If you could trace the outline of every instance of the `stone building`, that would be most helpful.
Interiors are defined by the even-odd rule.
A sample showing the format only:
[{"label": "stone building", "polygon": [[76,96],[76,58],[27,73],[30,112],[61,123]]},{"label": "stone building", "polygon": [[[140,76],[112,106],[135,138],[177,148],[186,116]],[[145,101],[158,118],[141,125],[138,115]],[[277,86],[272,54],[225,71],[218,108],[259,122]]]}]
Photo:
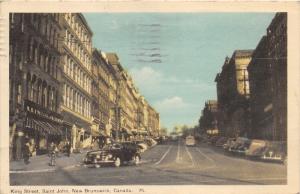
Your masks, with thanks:
[{"label": "stone building", "polygon": [[217,84],[218,108],[218,128],[222,134],[232,137],[239,136],[247,136],[249,128],[249,94],[250,96],[249,88],[249,84],[247,67],[251,59],[252,50],[236,50],[233,54],[231,58],[226,57],[225,61],[223,65],[221,73],[217,74],[215,81]]},{"label": "stone building", "polygon": [[100,56],[96,49],[93,49],[92,66],[92,77],[91,90],[92,96],[91,109],[91,113],[93,124],[91,128],[91,134],[94,139],[98,138],[100,135],[100,130],[99,130],[101,122],[99,112],[100,114],[100,109],[99,102],[100,104],[99,98],[100,92],[99,81],[99,70],[101,54]]},{"label": "stone building", "polygon": [[132,131],[134,138],[137,139],[138,137],[138,133],[140,130],[139,124],[140,122],[140,105],[139,106],[140,101],[139,100],[141,95],[140,94],[138,90],[135,86],[133,81],[132,78],[130,82],[131,88],[131,90],[133,98],[133,105],[134,115],[133,119],[134,119],[133,123],[134,123]]},{"label": "stone building", "polygon": [[91,127],[93,123],[91,111],[92,95],[92,42],[91,42],[93,34],[82,14],[72,13],[65,13],[63,17],[62,29],[64,37],[61,61],[63,65],[63,77],[61,86],[63,95],[63,101],[61,105],[62,113],[64,120],[64,129],[68,132],[73,148],[81,148],[90,146],[91,142]]},{"label": "stone building", "polygon": [[123,108],[124,106],[124,97],[122,97],[124,93],[124,81],[123,83],[124,78],[122,74],[123,70],[123,68],[120,63],[118,57],[116,53],[105,53],[105,57],[109,65],[110,77],[110,88],[109,92],[110,108],[110,117],[112,124],[113,128],[112,133],[112,137],[116,140],[121,140],[122,138],[122,128],[121,123],[124,112]]},{"label": "stone building", "polygon": [[256,48],[248,68],[249,72],[250,86],[251,95],[250,99],[251,105],[251,114],[252,122],[251,135],[253,138],[257,138],[280,141],[286,141],[287,135],[287,13],[277,13],[268,28],[266,36],[263,36]]},{"label": "stone building", "polygon": [[224,135],[220,133],[219,132],[217,123],[218,108],[218,104],[216,100],[207,100],[209,101],[205,102],[205,106],[202,111],[202,114],[199,120],[199,125],[201,133],[205,133],[211,135]]},{"label": "stone building", "polygon": [[138,132],[137,130],[137,132],[138,138],[142,139],[143,137],[147,135],[146,126],[147,128],[147,123],[148,121],[146,120],[148,113],[145,111],[146,103],[145,99],[141,94],[138,99],[137,119]]},{"label": "stone building", "polygon": [[97,50],[95,50],[95,55],[97,52],[98,58],[98,69],[99,89],[98,87],[99,93],[99,100],[98,98],[99,104],[99,110],[98,114],[99,114],[100,123],[99,130],[100,130],[102,135],[105,136],[109,136],[111,135],[111,131],[107,127],[108,124],[110,124],[110,114],[109,116],[111,106],[110,105],[109,97],[110,81],[110,76],[109,65],[106,60],[103,56],[101,51]]},{"label": "stone building", "polygon": [[61,25],[62,19],[60,14],[52,14],[44,13],[40,14],[18,13],[11,13],[9,17],[10,27],[9,54],[9,92],[10,148],[10,157],[17,160],[22,158],[22,148],[24,145],[24,141],[30,141],[33,154],[45,153],[50,142],[55,141],[57,144],[64,136],[62,128],[62,117],[60,113],[60,92],[61,70],[60,62],[61,48],[61,42],[58,41],[61,34]]},{"label": "stone building", "polygon": [[159,115],[152,106],[148,105],[148,124],[147,128],[149,132],[152,137],[158,137],[159,135],[160,124]]}]

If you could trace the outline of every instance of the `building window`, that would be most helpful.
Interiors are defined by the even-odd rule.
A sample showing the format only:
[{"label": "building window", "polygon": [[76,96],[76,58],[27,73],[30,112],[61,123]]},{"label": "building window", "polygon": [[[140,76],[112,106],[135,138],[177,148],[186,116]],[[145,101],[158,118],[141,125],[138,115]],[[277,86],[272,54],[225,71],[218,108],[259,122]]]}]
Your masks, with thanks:
[{"label": "building window", "polygon": [[73,70],[74,66],[74,64],[71,60],[70,65],[70,77],[73,78],[73,74],[74,74]]},{"label": "building window", "polygon": [[49,73],[49,67],[48,60],[48,56],[46,53],[44,58],[45,72],[48,73]]},{"label": "building window", "polygon": [[66,107],[66,94],[67,90],[66,87],[67,89],[65,82],[64,84],[64,88],[63,99],[63,103]]},{"label": "building window", "polygon": [[49,54],[48,59],[48,63],[47,61],[48,66],[48,70],[50,75],[53,76],[52,62],[52,60],[51,62],[52,58]]},{"label": "building window", "polygon": [[72,95],[73,95],[73,99],[72,110],[76,111],[75,110],[76,102],[76,93],[74,89]]},{"label": "building window", "polygon": [[82,110],[83,100],[81,94],[80,97],[80,107],[78,108],[80,108],[79,112],[81,113],[79,114],[82,114]]},{"label": "building window", "polygon": [[33,100],[36,104],[37,102],[37,96],[38,92],[37,89],[38,85],[37,87],[37,81],[36,81],[32,83],[32,102]]},{"label": "building window", "polygon": [[70,92],[70,96],[69,94],[70,98],[70,104],[69,105],[70,109],[73,109],[73,90],[71,87]]},{"label": "building window", "polygon": [[57,79],[58,73],[58,69],[56,65],[54,65],[54,78]]},{"label": "building window", "polygon": [[78,104],[79,102],[78,98],[78,94],[79,93],[75,92],[75,110],[77,113],[79,108]]},{"label": "building window", "polygon": [[13,56],[14,48],[12,44],[10,44],[9,49],[9,63],[12,64]]},{"label": "building window", "polygon": [[21,84],[18,84],[17,87],[17,103],[20,104],[21,104],[22,94],[22,88]]},{"label": "building window", "polygon": [[35,64],[38,64],[38,49],[36,45],[34,47],[34,60]]},{"label": "building window", "polygon": [[48,86],[47,89],[47,94],[48,98],[47,96],[48,103],[48,107],[46,108],[50,108],[48,109],[52,110],[52,94],[51,87]]},{"label": "building window", "polygon": [[66,106],[69,107],[69,86],[67,86],[66,89]]},{"label": "building window", "polygon": [[47,86],[46,85],[44,86],[43,87],[42,101],[42,105],[45,107],[47,107]]},{"label": "building window", "polygon": [[53,105],[52,103],[53,108],[52,109],[53,111],[57,111],[57,93],[53,88],[53,99],[52,97]]}]

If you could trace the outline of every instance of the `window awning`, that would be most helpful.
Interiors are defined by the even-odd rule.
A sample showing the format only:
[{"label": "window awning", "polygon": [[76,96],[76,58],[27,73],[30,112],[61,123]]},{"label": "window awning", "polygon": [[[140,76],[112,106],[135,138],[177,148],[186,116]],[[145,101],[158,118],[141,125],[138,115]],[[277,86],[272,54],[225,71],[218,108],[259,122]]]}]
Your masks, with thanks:
[{"label": "window awning", "polygon": [[138,134],[143,135],[147,135],[149,133],[145,130],[140,130],[139,129]]},{"label": "window awning", "polygon": [[91,135],[95,137],[103,136],[104,137],[108,137],[110,136],[106,134],[105,131],[101,130],[100,131],[96,131],[92,130],[92,134]]},{"label": "window awning", "polygon": [[63,135],[62,129],[61,131],[59,128],[59,126],[43,121],[34,119],[30,119],[35,125],[31,127],[34,128],[34,129],[46,134],[57,135]]},{"label": "window awning", "polygon": [[132,129],[131,132],[135,135],[139,134],[138,133],[138,130],[136,129]]}]

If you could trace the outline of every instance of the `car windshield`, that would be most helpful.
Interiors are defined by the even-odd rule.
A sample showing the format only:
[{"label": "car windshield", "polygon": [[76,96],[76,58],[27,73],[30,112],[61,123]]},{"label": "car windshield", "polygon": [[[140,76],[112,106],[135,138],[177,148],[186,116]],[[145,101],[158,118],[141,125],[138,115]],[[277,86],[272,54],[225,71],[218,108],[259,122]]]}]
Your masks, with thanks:
[{"label": "car windshield", "polygon": [[104,145],[102,149],[107,150],[113,149],[117,149],[121,148],[121,145],[113,143],[114,144],[108,144]]}]

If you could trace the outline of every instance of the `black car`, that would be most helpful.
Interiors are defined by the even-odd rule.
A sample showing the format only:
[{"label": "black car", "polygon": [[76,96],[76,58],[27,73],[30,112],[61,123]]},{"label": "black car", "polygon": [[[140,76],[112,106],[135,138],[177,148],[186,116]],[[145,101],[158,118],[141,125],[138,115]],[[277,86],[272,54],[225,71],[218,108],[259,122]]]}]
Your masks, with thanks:
[{"label": "black car", "polygon": [[91,151],[87,153],[85,158],[84,159],[84,163],[88,165],[94,165],[95,167],[99,167],[102,165],[107,164],[111,164],[117,167],[121,166],[121,165],[126,163],[133,162],[135,165],[139,164],[141,159],[140,150],[139,146],[134,143],[130,142],[124,142],[122,143],[114,143],[106,145],[101,149],[99,150]]}]

